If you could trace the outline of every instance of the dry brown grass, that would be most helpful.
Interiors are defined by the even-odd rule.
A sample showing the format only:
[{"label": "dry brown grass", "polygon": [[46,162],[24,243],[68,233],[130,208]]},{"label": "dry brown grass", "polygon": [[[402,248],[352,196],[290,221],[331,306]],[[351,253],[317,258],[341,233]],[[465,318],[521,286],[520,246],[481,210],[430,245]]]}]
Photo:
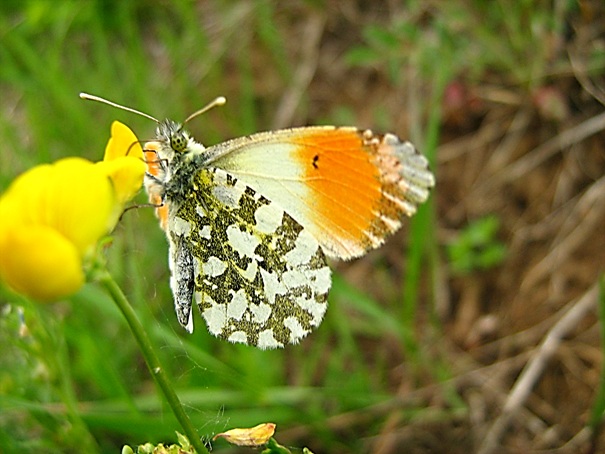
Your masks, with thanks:
[{"label": "dry brown grass", "polygon": [[[605,82],[601,74],[588,71],[587,49],[605,41],[605,20],[595,12],[603,7],[586,1],[581,14],[570,22],[572,30],[554,57],[568,63],[569,71],[553,74],[546,85],[532,89],[500,85],[507,75],[487,74],[480,81],[452,83],[448,88],[460,97],[453,106],[445,105],[442,140],[438,153],[437,221],[440,244],[446,245],[472,220],[495,214],[502,224],[499,239],[507,245],[507,257],[499,267],[462,276],[453,274],[442,254],[434,303],[445,330],[441,345],[425,346],[426,351],[447,359],[454,377],[440,384],[410,368],[397,344],[368,345],[369,358],[381,349],[392,349],[390,377],[394,394],[392,403],[336,416],[329,420],[329,427],[345,436],[353,436],[358,429],[380,420],[379,435],[365,441],[370,453],[473,452],[487,453],[544,451],[568,453],[603,449],[603,441],[593,440],[586,426],[597,389],[601,362],[597,312],[598,284],[605,265]],[[338,21],[309,18],[300,33],[308,33],[315,40],[323,27],[322,53],[305,49],[295,73],[300,75],[281,100],[284,111],[300,90],[310,90],[314,104],[310,112],[350,100],[360,119],[371,119],[374,112],[364,109],[363,98],[384,98],[384,109],[393,112],[395,95],[380,72],[362,70],[347,78],[332,56],[341,52]],[[343,267],[352,281],[373,272],[371,260]],[[456,391],[467,405],[467,411],[448,409],[447,389]],[[386,252],[394,277],[401,276],[406,264],[398,254]],[[410,422],[403,410],[421,407],[432,409],[418,421]],[[306,439],[311,431],[303,428],[281,433],[285,438]],[[393,116],[409,127],[409,110]],[[368,288],[379,300],[389,289]],[[352,8],[348,19],[360,17],[362,11]],[[418,331],[431,330],[427,313],[425,324]]]}]

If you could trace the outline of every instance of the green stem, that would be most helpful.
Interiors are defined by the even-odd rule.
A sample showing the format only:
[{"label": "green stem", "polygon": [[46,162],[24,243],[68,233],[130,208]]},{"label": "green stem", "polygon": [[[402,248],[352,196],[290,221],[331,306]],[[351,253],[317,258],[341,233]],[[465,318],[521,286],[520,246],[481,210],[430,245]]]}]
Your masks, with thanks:
[{"label": "green stem", "polygon": [[138,343],[146,363],[150,371],[152,376],[164,395],[166,400],[183,429],[191,444],[199,454],[209,454],[209,452],[203,444],[194,426],[184,410],[182,405],[179,399],[170,383],[169,379],[146,333],[135,312],[120,288],[107,271],[102,271],[98,277],[99,281],[106,289],[116,303],[126,319],[134,336]]}]

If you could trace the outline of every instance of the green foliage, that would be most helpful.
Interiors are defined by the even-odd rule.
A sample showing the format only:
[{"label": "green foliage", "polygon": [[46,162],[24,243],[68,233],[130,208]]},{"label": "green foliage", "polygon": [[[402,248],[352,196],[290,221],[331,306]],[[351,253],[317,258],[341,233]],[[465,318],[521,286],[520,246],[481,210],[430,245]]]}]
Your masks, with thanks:
[{"label": "green foliage", "polygon": [[488,216],[476,220],[472,222],[462,230],[456,239],[447,245],[447,249],[448,257],[452,271],[457,274],[467,274],[479,270],[483,270],[492,268],[502,263],[506,256],[506,246],[496,238],[500,227],[500,222],[498,218],[494,216]]},{"label": "green foliage", "polygon": [[261,454],[289,454],[293,453],[287,448],[281,445],[273,438],[271,438],[267,444],[267,448],[262,451],[261,450]]},{"label": "green foliage", "polygon": [[391,81],[401,80],[402,62],[411,61],[422,75],[431,76],[437,67],[453,67],[455,77],[479,77],[487,71],[493,71],[508,78],[507,84],[518,84],[529,88],[542,84],[554,72],[564,70],[553,57],[556,50],[555,43],[565,31],[569,14],[577,10],[577,2],[569,1],[559,2],[554,12],[550,2],[485,2],[477,0],[470,1],[440,2],[437,8],[430,8],[423,2],[408,2],[405,12],[387,27],[371,23],[363,29],[364,44],[352,48],[347,55],[348,62],[355,65],[379,67],[386,64]]},{"label": "green foliage", "polygon": [[179,443],[174,445],[165,446],[161,443],[155,446],[151,443],[147,443],[137,446],[136,451],[127,445],[123,446],[121,453],[126,454],[195,454],[195,450],[191,445],[188,439],[183,435],[178,432],[175,432]]}]

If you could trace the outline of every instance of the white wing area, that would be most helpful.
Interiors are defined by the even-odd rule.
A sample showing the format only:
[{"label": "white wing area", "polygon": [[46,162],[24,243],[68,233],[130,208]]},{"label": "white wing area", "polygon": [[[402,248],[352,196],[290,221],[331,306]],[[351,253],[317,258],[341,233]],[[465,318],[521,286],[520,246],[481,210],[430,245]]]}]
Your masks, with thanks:
[{"label": "white wing area", "polygon": [[[316,215],[314,209],[314,201],[316,196],[306,182],[307,170],[297,154],[298,144],[293,142],[295,130],[287,129],[274,132],[261,133],[228,141],[206,149],[206,153],[217,157],[210,164],[226,171],[280,207],[312,233],[323,246],[321,237],[316,226]],[[303,128],[307,130],[334,130],[333,126],[324,128]]]}]

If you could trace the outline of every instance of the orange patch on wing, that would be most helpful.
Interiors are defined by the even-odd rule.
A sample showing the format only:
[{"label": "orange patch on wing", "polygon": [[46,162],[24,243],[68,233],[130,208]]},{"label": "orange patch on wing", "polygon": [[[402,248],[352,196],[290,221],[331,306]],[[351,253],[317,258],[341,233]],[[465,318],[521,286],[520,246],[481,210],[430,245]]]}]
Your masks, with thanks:
[{"label": "orange patch on wing", "polygon": [[160,159],[158,153],[160,146],[159,142],[152,141],[154,142],[147,142],[143,150],[148,173],[156,177],[159,177],[161,170],[160,163]]},{"label": "orange patch on wing", "polygon": [[150,198],[150,202],[155,205],[159,205],[156,209],[156,215],[159,219],[161,228],[166,231],[168,220],[168,205],[165,203],[162,204],[162,201],[158,199],[157,201]]},{"label": "orange patch on wing", "polygon": [[[158,177],[160,173],[160,163],[157,151],[160,145],[156,142],[147,142],[144,150],[143,150],[147,167],[147,172],[152,175]],[[156,206],[156,215],[160,221],[160,225],[163,230],[166,230],[168,219],[168,205],[164,203],[160,194],[148,191],[149,199],[150,203]]]},{"label": "orange patch on wing", "polygon": [[303,134],[293,142],[298,143],[297,156],[305,170],[305,181],[313,193],[313,208],[318,217],[317,222],[323,224],[340,238],[358,244],[364,241],[364,232],[368,231],[376,216],[376,210],[381,198],[381,187],[379,170],[373,162],[371,154],[364,142],[361,132],[353,128],[341,128],[337,129]]}]

